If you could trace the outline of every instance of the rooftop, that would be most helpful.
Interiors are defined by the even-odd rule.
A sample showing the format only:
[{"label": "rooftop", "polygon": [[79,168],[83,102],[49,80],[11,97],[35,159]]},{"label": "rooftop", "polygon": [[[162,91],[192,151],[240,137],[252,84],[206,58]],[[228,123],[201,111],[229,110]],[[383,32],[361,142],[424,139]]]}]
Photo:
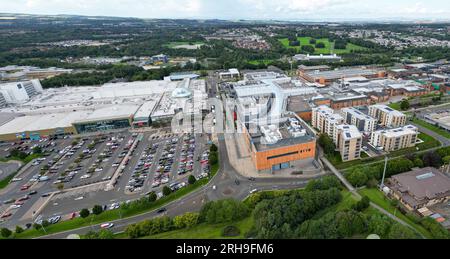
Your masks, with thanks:
[{"label": "rooftop", "polygon": [[402,193],[405,195],[410,196],[416,204],[423,200],[429,200],[444,196],[450,196],[450,178],[446,176],[436,169],[431,167],[426,168],[418,169],[408,172],[392,176],[391,187],[392,189]]}]

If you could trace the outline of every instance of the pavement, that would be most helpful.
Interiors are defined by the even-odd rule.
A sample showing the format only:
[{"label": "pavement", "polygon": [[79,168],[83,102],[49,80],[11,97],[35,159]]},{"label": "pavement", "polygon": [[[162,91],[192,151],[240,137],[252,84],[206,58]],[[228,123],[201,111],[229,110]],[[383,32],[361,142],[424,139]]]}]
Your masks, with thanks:
[{"label": "pavement", "polygon": [[23,163],[19,161],[7,161],[9,162],[0,163],[0,180],[2,180],[18,170],[22,165]]}]

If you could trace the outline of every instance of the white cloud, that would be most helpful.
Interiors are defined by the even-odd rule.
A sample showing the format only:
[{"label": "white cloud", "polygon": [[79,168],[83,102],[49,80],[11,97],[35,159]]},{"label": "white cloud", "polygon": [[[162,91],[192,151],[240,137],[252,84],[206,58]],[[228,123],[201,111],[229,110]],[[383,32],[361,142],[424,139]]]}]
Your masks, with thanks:
[{"label": "white cloud", "polygon": [[419,0],[413,3],[409,0],[379,0],[375,1],[371,0],[0,0],[0,12],[38,13],[45,14],[70,14],[120,16],[148,18],[197,18],[242,19],[308,19],[313,18],[317,19],[338,18],[369,18],[399,16],[405,16],[418,18],[431,17],[437,15],[441,18],[450,18],[450,0]]}]

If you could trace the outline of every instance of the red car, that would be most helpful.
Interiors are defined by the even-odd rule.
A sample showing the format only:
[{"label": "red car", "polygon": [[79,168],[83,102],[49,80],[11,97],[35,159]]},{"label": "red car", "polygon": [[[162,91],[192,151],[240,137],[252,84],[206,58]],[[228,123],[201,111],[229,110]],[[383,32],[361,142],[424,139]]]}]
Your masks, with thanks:
[{"label": "red car", "polygon": [[6,218],[11,216],[13,214],[11,213],[6,213],[2,215],[1,218]]},{"label": "red car", "polygon": [[27,194],[26,196],[22,197],[17,200],[18,202],[28,200],[30,198]]},{"label": "red car", "polygon": [[20,189],[21,191],[28,190],[30,187],[30,185],[23,185]]}]

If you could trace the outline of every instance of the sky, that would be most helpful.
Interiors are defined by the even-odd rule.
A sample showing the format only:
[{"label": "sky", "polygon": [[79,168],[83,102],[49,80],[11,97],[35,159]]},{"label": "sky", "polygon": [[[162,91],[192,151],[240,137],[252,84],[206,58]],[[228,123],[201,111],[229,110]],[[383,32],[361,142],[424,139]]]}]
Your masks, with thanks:
[{"label": "sky", "polygon": [[181,18],[198,19],[221,19],[234,20],[238,19],[259,20],[313,20],[324,21],[353,20],[383,20],[392,19],[421,20],[450,20],[450,0],[336,0],[0,0],[0,13],[23,13],[52,15],[57,14],[64,14],[98,16],[136,17],[141,18],[172,18],[177,19]]}]

